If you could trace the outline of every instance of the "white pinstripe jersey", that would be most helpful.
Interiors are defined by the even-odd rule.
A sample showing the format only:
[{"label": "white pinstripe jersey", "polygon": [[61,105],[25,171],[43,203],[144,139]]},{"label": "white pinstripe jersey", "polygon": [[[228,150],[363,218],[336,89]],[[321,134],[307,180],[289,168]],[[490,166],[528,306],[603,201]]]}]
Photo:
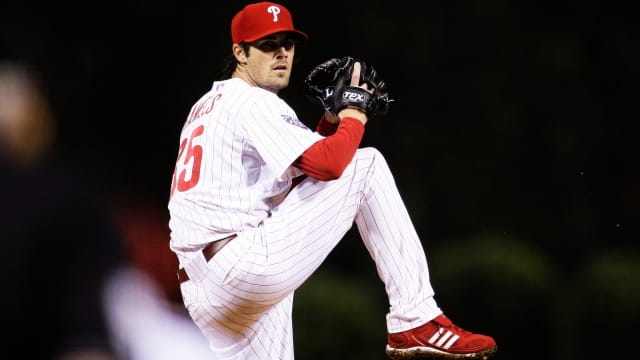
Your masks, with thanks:
[{"label": "white pinstripe jersey", "polygon": [[191,252],[212,241],[259,225],[277,201],[279,195],[284,195],[291,185],[291,179],[302,174],[300,170],[290,166],[293,161],[322,136],[311,130],[299,121],[293,109],[275,94],[258,87],[253,87],[240,79],[235,78],[214,83],[212,89],[194,104],[181,131],[180,146],[171,188],[171,194],[168,206],[170,212],[171,248],[178,252]]}]

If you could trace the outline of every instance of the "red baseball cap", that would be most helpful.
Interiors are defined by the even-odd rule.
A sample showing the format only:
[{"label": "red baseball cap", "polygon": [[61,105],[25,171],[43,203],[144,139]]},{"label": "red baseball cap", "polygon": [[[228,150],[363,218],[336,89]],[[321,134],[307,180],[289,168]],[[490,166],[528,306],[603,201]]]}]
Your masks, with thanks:
[{"label": "red baseball cap", "polygon": [[248,5],[236,14],[232,20],[231,27],[231,32],[233,43],[236,44],[242,42],[251,42],[271,34],[284,31],[289,32],[299,40],[307,40],[308,36],[304,33],[294,28],[291,15],[287,8],[279,4],[271,2],[260,2]]}]

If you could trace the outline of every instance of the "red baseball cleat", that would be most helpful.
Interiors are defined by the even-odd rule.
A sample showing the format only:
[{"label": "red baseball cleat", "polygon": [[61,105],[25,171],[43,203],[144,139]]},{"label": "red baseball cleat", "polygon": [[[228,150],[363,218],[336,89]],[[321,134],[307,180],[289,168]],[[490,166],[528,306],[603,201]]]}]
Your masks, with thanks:
[{"label": "red baseball cleat", "polygon": [[444,315],[440,315],[426,324],[408,331],[388,335],[388,344],[386,348],[386,354],[393,360],[408,359],[477,359],[486,360],[493,356],[497,350],[497,345],[493,338],[484,335],[472,333],[457,326],[448,318]]}]

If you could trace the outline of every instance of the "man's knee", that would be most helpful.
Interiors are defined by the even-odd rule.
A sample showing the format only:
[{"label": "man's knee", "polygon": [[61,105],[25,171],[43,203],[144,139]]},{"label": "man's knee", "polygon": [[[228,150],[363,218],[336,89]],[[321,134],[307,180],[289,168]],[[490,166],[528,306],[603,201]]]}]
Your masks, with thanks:
[{"label": "man's knee", "polygon": [[373,163],[380,162],[386,164],[386,160],[381,152],[377,148],[371,147],[358,148],[354,157],[354,160],[362,160],[367,161]]},{"label": "man's knee", "polygon": [[371,147],[363,147],[365,148],[361,148],[357,149],[356,153],[355,158],[377,158],[385,160],[383,155],[377,148]]}]

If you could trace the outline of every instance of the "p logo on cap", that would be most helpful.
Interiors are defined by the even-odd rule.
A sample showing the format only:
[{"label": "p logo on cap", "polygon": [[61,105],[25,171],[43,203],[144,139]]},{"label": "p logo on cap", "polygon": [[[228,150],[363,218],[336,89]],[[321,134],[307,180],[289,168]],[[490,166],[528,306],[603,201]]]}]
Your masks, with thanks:
[{"label": "p logo on cap", "polygon": [[277,6],[273,5],[268,7],[267,12],[271,13],[274,15],[273,22],[277,22],[278,20],[278,15],[280,12],[280,8]]},{"label": "p logo on cap", "polygon": [[307,40],[308,36],[305,33],[294,28],[291,15],[287,8],[279,4],[270,2],[261,2],[248,5],[235,15],[232,20],[231,29],[232,40],[234,44],[242,42],[251,42],[271,34],[282,32],[289,32],[299,40]]}]

